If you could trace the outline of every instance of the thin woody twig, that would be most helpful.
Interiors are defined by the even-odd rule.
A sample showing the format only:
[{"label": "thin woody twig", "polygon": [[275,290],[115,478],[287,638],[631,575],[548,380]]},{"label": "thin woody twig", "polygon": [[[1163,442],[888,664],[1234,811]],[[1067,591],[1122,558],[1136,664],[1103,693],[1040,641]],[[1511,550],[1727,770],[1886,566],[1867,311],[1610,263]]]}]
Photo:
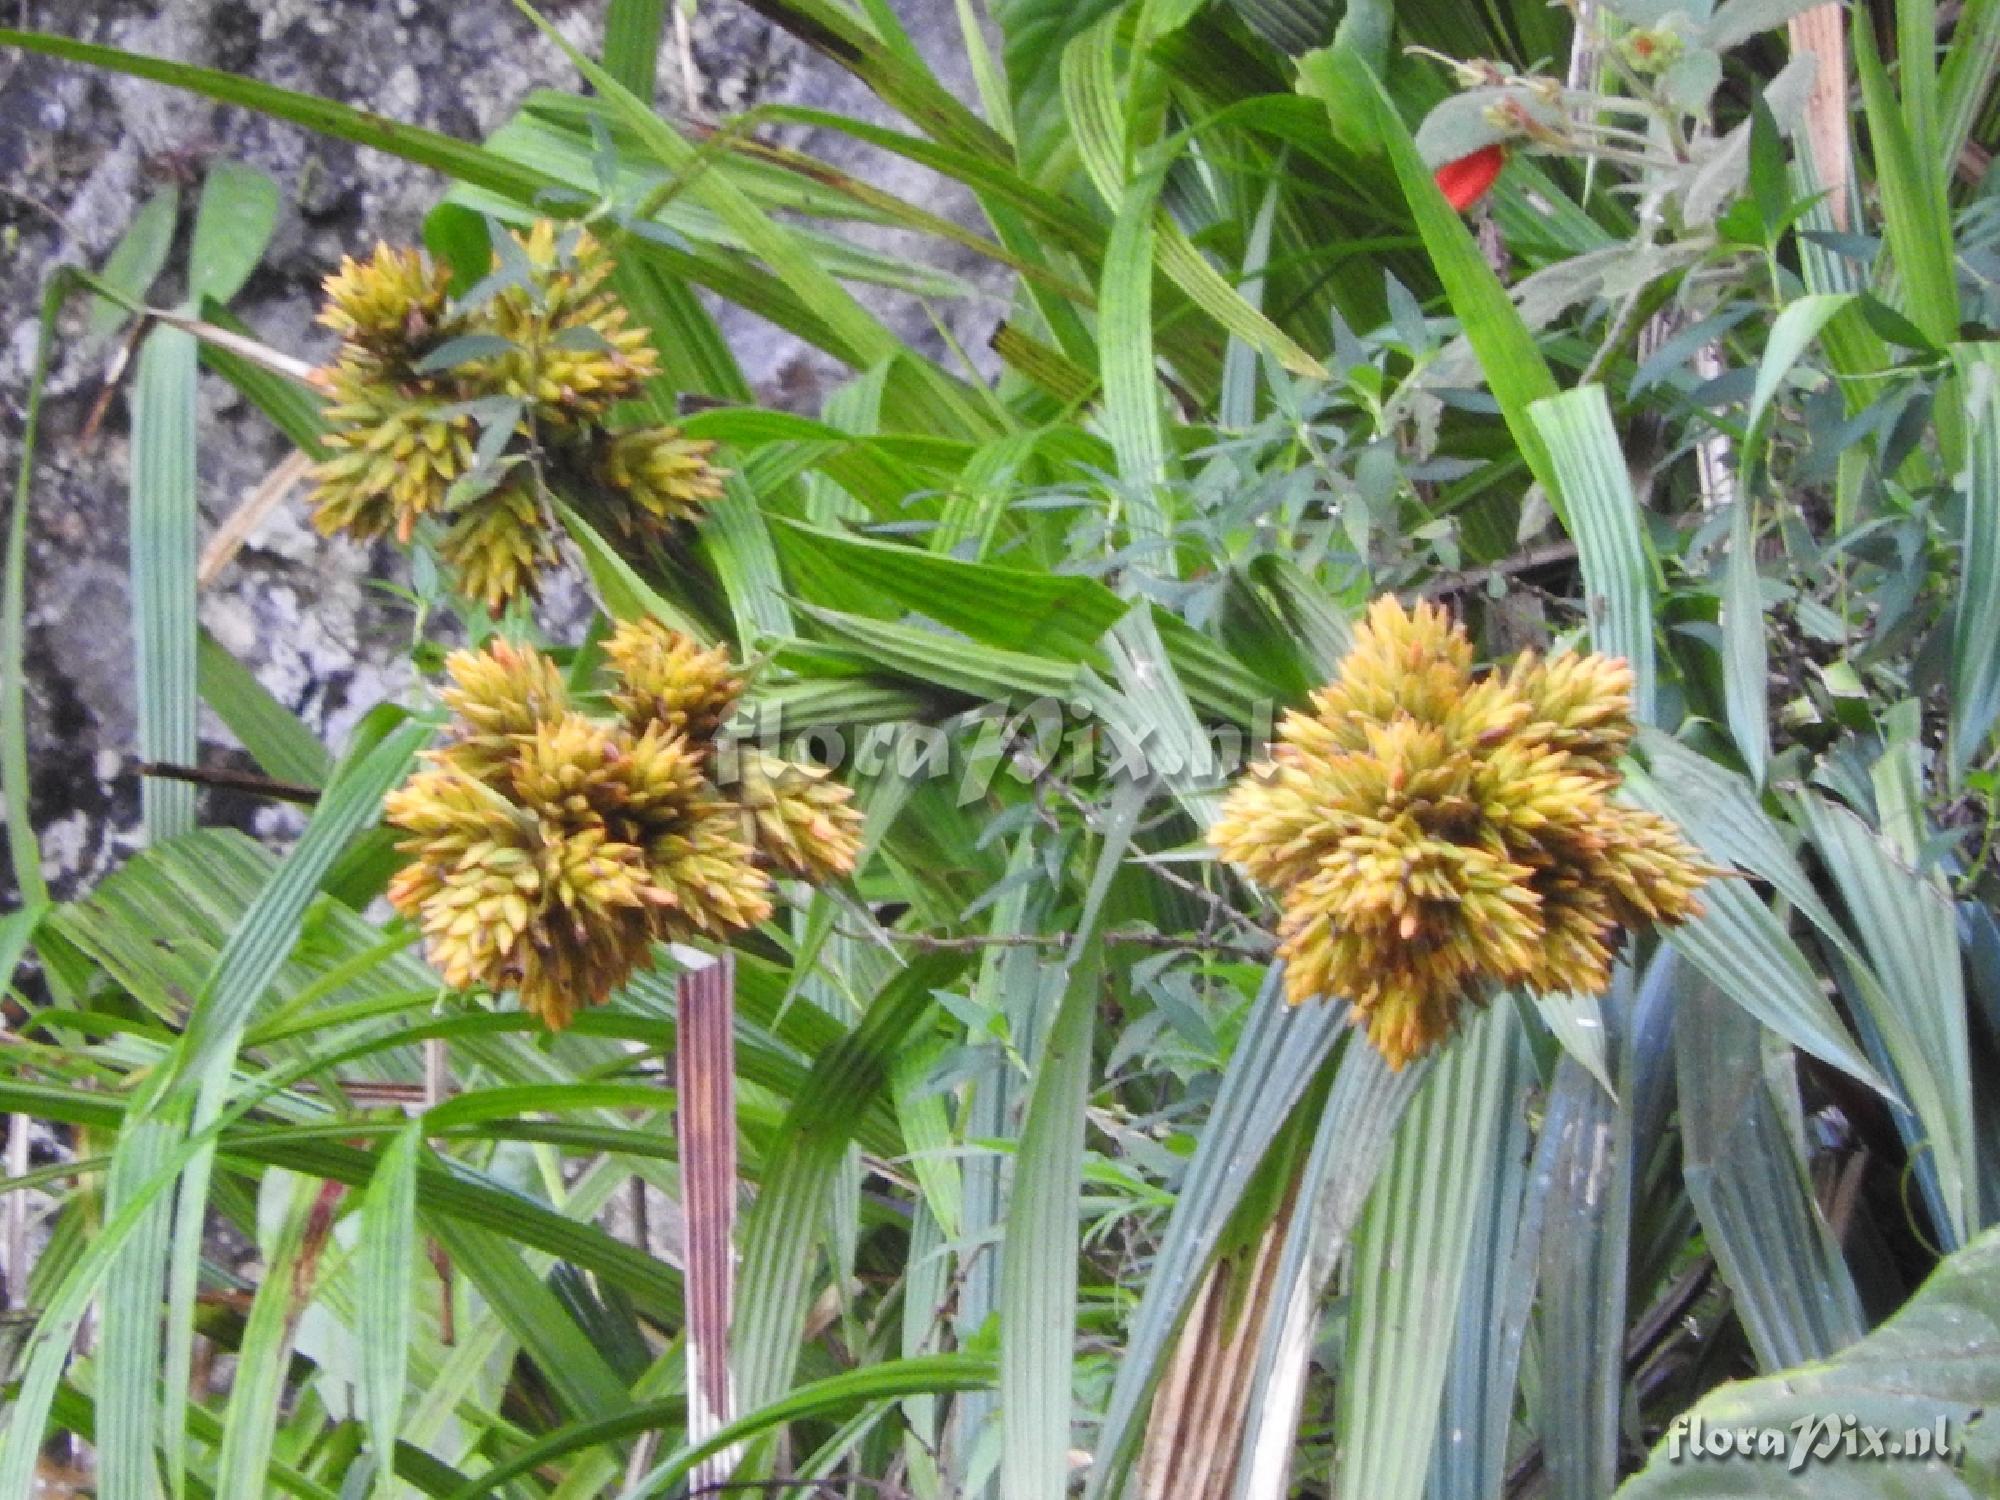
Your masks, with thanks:
[{"label": "thin woody twig", "polygon": [[1577,555],[1576,543],[1565,541],[1550,544],[1496,564],[1441,575],[1433,579],[1417,591],[1422,598],[1433,599],[1472,592],[1496,578],[1503,579],[1576,560]]},{"label": "thin woody twig", "polygon": [[240,792],[303,805],[316,805],[321,795],[318,789],[301,784],[272,779],[257,774],[217,768],[183,766],[142,760],[137,767],[139,775]]}]

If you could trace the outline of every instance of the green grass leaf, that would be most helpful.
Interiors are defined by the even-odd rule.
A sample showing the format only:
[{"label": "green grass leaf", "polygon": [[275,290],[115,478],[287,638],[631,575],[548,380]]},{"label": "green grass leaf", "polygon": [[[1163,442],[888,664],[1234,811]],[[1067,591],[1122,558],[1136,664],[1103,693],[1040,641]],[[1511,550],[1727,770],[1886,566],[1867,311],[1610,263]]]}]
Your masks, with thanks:
[{"label": "green grass leaf", "polygon": [[293,1343],[312,1291],[318,1261],[331,1220],[330,1205],[315,1235],[315,1210],[321,1203],[322,1185],[308,1177],[274,1172],[261,1184],[264,1198],[275,1198],[279,1223],[275,1234],[259,1247],[265,1270],[252,1301],[238,1349],[216,1471],[217,1494],[250,1495],[265,1491]]},{"label": "green grass leaf", "polygon": [[780,1139],[769,1151],[764,1185],[745,1222],[732,1341],[739,1401],[753,1411],[781,1398],[789,1388],[799,1352],[799,1336],[812,1295],[808,1272],[820,1221],[838,1167],[860,1118],[888,1088],[897,1054],[934,1003],[932,991],[950,980],[962,964],[962,955],[932,953],[901,970],[877,995],[859,1025],[820,1057],[809,1080],[793,1100]]},{"label": "green grass leaf", "polygon": [[1560,1230],[1541,1237],[1542,1437],[1551,1494],[1558,1500],[1599,1500],[1616,1481],[1623,1331],[1625,1321],[1633,1164],[1631,1114],[1633,1082],[1628,1069],[1619,1069],[1616,1099],[1574,1059],[1565,1055],[1557,1065],[1533,1171],[1548,1178],[1548,1220]]},{"label": "green grass leaf", "polygon": [[1639,508],[1604,389],[1594,384],[1531,403],[1528,415],[1544,441],[1558,492],[1566,503],[1565,523],[1577,545],[1593,650],[1626,659],[1633,671],[1633,713],[1641,723],[1654,718],[1656,668],[1654,638],[1656,607],[1653,573],[1640,523]]},{"label": "green grass leaf", "polygon": [[1063,970],[1061,998],[1036,1058],[1008,1204],[1000,1274],[1000,1418],[1003,1436],[999,1473],[1000,1500],[1063,1500],[1068,1493],[1077,1285],[1077,1257],[1085,1125],[1103,958],[1093,946],[1110,882],[1121,866],[1146,797],[1143,782],[1126,778],[1113,793],[1094,867]]},{"label": "green grass leaf", "polygon": [[17,469],[5,542],[4,577],[0,579],[0,794],[5,798],[8,854],[14,886],[27,907],[44,903],[49,896],[32,819],[31,778],[27,752],[25,645],[27,541],[41,415],[54,344],[57,317],[73,282],[59,273],[51,277],[43,295],[33,367],[28,388]]},{"label": "green grass leaf", "polygon": [[361,1241],[358,1253],[359,1314],[357,1328],[362,1362],[361,1403],[377,1462],[374,1495],[393,1496],[393,1459],[408,1377],[415,1261],[420,1252],[416,1231],[417,1165],[423,1146],[420,1123],[412,1121],[393,1138],[380,1155],[361,1207]]},{"label": "green grass leaf", "polygon": [[623,1493],[631,1500],[643,1500],[670,1493],[702,1460],[770,1430],[867,1401],[898,1402],[912,1396],[984,1389],[992,1386],[995,1376],[991,1362],[964,1355],[951,1354],[887,1361],[847,1371],[808,1384],[727,1425],[706,1441],[673,1454]]},{"label": "green grass leaf", "polygon": [[[190,333],[158,326],[148,336],[140,354],[132,397],[130,564],[137,685],[138,751],[145,760],[187,766],[196,763],[198,703],[196,593],[197,531],[196,451],[196,343]],[[194,787],[185,783],[148,777],[142,784],[142,812],[148,839],[158,843],[193,828],[195,815]]]},{"label": "green grass leaf", "polygon": [[198,310],[206,300],[225,305],[240,291],[262,258],[276,224],[280,203],[279,187],[267,173],[245,165],[222,160],[210,168],[199,200],[189,258],[188,307]]},{"label": "green grass leaf", "polygon": [[1993,0],[1970,0],[1960,8],[1944,42],[1944,58],[1937,75],[1936,154],[1939,167],[1949,176],[1957,167],[1979,111],[1989,95],[1996,73],[2000,73],[2000,4]]},{"label": "green grass leaf", "polygon": [[[1533,1286],[1518,1250],[1527,1233],[1527,1169],[1531,1138],[1529,1113],[1516,1102],[1503,1110],[1484,1169],[1491,1185],[1474,1225],[1453,1349],[1448,1357],[1446,1382],[1432,1464],[1431,1493],[1439,1500],[1486,1500],[1504,1488],[1522,1346]],[[1502,1097],[1519,1102],[1539,1080],[1524,1032],[1517,1032],[1518,1042],[1510,1049]]]},{"label": "green grass leaf", "polygon": [[1376,1181],[1354,1240],[1344,1362],[1336,1415],[1341,1492],[1390,1500],[1419,1500],[1424,1491],[1466,1269],[1483,1209],[1492,1144],[1505,1114],[1519,1103],[1504,1087],[1516,1078],[1508,1059],[1518,1043],[1518,1013],[1503,999],[1478,1016],[1434,1066],[1397,1130],[1392,1154]]},{"label": "green grass leaf", "polygon": [[604,611],[614,620],[625,621],[657,618],[676,630],[706,644],[713,644],[716,634],[647,583],[601,534],[561,499],[554,500],[556,513],[579,552]]},{"label": "green grass leaf", "polygon": [[872,601],[890,601],[994,647],[1072,662],[1102,661],[1099,639],[1125,614],[1130,605],[1097,580],[946,558],[908,546],[845,535],[786,521],[778,528],[781,549],[805,596],[848,609],[864,608]]},{"label": "green grass leaf", "polygon": [[1958,583],[1952,633],[1948,768],[1954,782],[1979,753],[2000,717],[2000,350],[1989,344],[1956,345],[1952,352],[1966,411],[1965,531],[1957,567]]},{"label": "green grass leaf", "polygon": [[306,726],[204,629],[197,639],[197,683],[202,698],[266,773],[276,779],[314,787],[324,787],[333,765],[332,756]]},{"label": "green grass leaf", "polygon": [[1021,698],[1052,697],[1067,701],[1085,669],[1039,656],[992,647],[937,631],[802,605],[802,613],[825,628],[838,641],[850,644],[869,654],[880,671],[922,684],[943,687],[986,701],[1009,701]]},{"label": "green grass leaf", "polygon": [[517,6],[563,52],[660,163],[673,173],[689,175],[685,191],[696,201],[711,209],[739,237],[747,251],[770,267],[789,288],[816,311],[867,365],[902,351],[902,342],[862,306],[797,243],[791,231],[769,216],[723,175],[706,169],[699,150],[603,68],[583,55],[525,0],[516,0]]},{"label": "green grass leaf", "polygon": [[606,70],[620,85],[642,100],[651,100],[655,94],[659,53],[664,31],[668,5],[680,0],[610,0],[604,23],[603,59]]},{"label": "green grass leaf", "polygon": [[1100,292],[1098,340],[1106,433],[1117,456],[1127,528],[1135,542],[1149,546],[1149,558],[1162,571],[1172,571],[1172,555],[1164,545],[1171,529],[1161,489],[1170,469],[1153,340],[1152,270],[1154,261],[1155,205],[1164,174],[1153,170],[1125,185],[1105,257]]},{"label": "green grass leaf", "polygon": [[1977,1222],[1977,1171],[1965,995],[1954,913],[1943,890],[1905,866],[1891,846],[1854,815],[1809,792],[1797,804],[1868,959],[1868,970],[1855,969],[1850,993],[1879,1039],[1876,1061],[1887,1066],[1911,1117],[1898,1118],[1916,1155],[1927,1142],[1929,1167],[1934,1172],[1942,1222],[1936,1228],[1951,1249],[1964,1242]]},{"label": "green grass leaf", "polygon": [[[1897,286],[1899,308],[1936,347],[1947,347],[1959,334],[1960,309],[1946,163],[1936,158],[1939,147],[1934,112],[1934,40],[1930,32],[1903,62],[1901,100],[1880,59],[1872,19],[1857,17],[1850,28],[1854,61],[1873,150],[1883,229]],[[1960,417],[1948,398],[1934,408],[1938,439],[1949,472],[1961,461]],[[1930,15],[1931,7],[1909,0],[1898,13],[1920,9]]]},{"label": "green grass leaf", "polygon": [[1807,1168],[1766,1072],[1758,1024],[1700,975],[1680,977],[1675,1042],[1683,1138],[1683,1172],[1686,1188],[1761,1367],[1767,1371],[1828,1356],[1862,1336],[1866,1327],[1858,1295],[1841,1252],[1812,1194]]},{"label": "green grass leaf", "polygon": [[1745,1010],[1793,1044],[1885,1093],[1891,1091],[1854,1043],[1822,989],[1819,975],[1770,909],[1739,878],[1714,881],[1703,891],[1704,912],[1668,934],[1674,948]]},{"label": "green grass leaf", "polygon": [[1768,661],[1763,608],[1750,505],[1740,498],[1731,521],[1730,547],[1722,596],[1723,679],[1730,733],[1754,786],[1764,785],[1770,755]]},{"label": "green grass leaf", "polygon": [[485,187],[526,200],[554,184],[484,149],[423,128],[390,119],[374,113],[229,73],[85,42],[46,32],[0,27],[0,44],[154,81],[303,126],[319,133],[382,151],[434,169],[458,181]]},{"label": "green grass leaf", "polygon": [[[135,215],[99,271],[100,279],[122,290],[132,301],[142,301],[166,265],[177,227],[181,197],[179,187],[170,184],[151,195]],[[131,315],[126,306],[106,298],[94,298],[90,305],[86,327],[91,338],[102,338],[121,326]]]}]

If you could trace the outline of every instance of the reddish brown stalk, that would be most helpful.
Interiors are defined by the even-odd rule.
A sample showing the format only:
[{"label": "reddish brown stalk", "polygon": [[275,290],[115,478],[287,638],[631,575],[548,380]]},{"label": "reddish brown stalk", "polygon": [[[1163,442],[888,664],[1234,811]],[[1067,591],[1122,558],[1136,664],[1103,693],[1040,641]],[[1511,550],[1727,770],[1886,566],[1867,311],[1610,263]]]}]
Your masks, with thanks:
[{"label": "reddish brown stalk", "polygon": [[[733,1235],[737,1178],[733,1030],[733,956],[726,948],[713,965],[681,974],[677,987],[676,1077],[678,1090],[678,1127],[686,1239],[685,1286],[688,1371],[688,1440],[700,1443],[729,1422],[733,1414],[728,1338],[733,1305]],[[689,1478],[696,1489],[726,1481],[736,1457],[727,1451],[703,1463]]]}]

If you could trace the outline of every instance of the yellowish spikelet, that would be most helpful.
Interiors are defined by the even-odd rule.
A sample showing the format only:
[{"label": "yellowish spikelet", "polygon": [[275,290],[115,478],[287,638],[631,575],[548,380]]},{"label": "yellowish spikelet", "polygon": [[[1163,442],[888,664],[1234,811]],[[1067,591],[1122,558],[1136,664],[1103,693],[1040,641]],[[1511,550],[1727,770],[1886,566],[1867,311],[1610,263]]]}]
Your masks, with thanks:
[{"label": "yellowish spikelet", "polygon": [[543,219],[515,239],[536,274],[532,286],[508,286],[491,300],[492,329],[516,348],[490,362],[488,377],[497,391],[535,404],[540,421],[556,426],[597,420],[617,401],[633,398],[658,370],[658,358],[643,329],[632,327],[627,309],[605,286],[613,267],[608,251],[588,230],[561,227]]},{"label": "yellowish spikelet", "polygon": [[345,339],[379,351],[394,352],[420,346],[439,331],[444,321],[449,273],[444,267],[427,265],[421,252],[413,248],[395,249],[379,241],[370,259],[364,262],[345,256],[338,271],[324,279],[326,305],[318,320]]},{"label": "yellowish spikelet", "polygon": [[783,762],[753,751],[742,755],[741,781],[731,789],[750,829],[754,844],[781,869],[800,879],[823,883],[852,872],[859,849],[862,818],[848,788],[832,780],[826,769]]},{"label": "yellowish spikelet", "polygon": [[510,600],[520,594],[535,595],[541,571],[559,558],[554,539],[543,520],[542,509],[528,484],[510,476],[483,495],[473,498],[457,509],[437,544],[438,556],[456,571],[460,591],[484,604],[496,617]]},{"label": "yellowish spikelet", "polygon": [[712,739],[734,705],[743,687],[724,647],[705,648],[651,619],[621,622],[603,647],[621,682],[610,698],[629,724],[658,720],[704,744]]},{"label": "yellowish spikelet", "polygon": [[647,529],[646,523],[668,523],[692,519],[723,495],[723,473],[711,464],[712,442],[686,439],[673,427],[647,427],[619,433],[609,439],[602,458],[601,475],[607,486],[628,498],[631,507],[618,513],[621,528],[629,534]]},{"label": "yellowish spikelet", "polygon": [[1615,762],[1631,739],[1629,666],[1595,655],[1523,656],[1507,671],[1476,675],[1471,641],[1442,608],[1422,603],[1410,612],[1387,595],[1374,602],[1336,679],[1282,721],[1270,763],[1253,768],[1231,792],[1210,837],[1217,849],[1278,895],[1289,1000],[1344,996],[1384,1057],[1396,1068],[1440,1044],[1494,985],[1513,985],[1537,992],[1600,992],[1609,984],[1621,927],[1682,922],[1699,911],[1698,889],[1720,871],[1703,860],[1665,819],[1611,801],[1621,779]]},{"label": "yellowish spikelet", "polygon": [[326,458],[315,466],[315,524],[324,535],[344,531],[366,540],[391,532],[406,542],[422,517],[443,512],[452,485],[474,465],[476,422],[447,397],[418,388],[390,384],[375,356],[350,348],[331,367],[332,403],[327,407]]}]

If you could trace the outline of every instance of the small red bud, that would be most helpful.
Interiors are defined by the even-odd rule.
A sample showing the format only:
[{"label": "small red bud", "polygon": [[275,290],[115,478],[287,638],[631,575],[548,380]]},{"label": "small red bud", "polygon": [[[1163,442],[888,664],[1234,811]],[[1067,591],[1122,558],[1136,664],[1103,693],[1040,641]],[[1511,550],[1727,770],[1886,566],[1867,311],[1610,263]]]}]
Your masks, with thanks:
[{"label": "small red bud", "polygon": [[1435,182],[1455,211],[1462,213],[1478,202],[1492,187],[1504,165],[1506,153],[1502,145],[1495,142],[1437,168]]}]

